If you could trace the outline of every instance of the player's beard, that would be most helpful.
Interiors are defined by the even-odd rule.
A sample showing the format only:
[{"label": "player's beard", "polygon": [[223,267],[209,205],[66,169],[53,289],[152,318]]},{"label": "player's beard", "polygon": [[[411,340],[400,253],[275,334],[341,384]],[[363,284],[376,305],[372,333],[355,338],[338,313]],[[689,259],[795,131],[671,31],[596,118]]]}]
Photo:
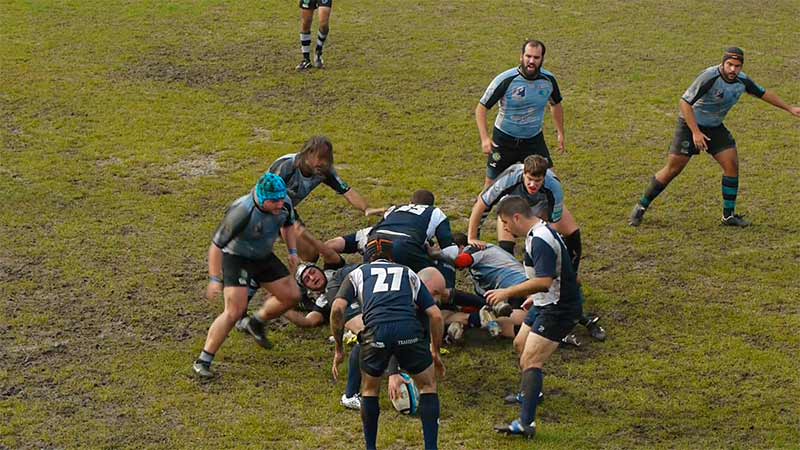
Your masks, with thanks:
[{"label": "player's beard", "polygon": [[530,78],[534,76],[539,72],[540,68],[539,66],[535,66],[535,67],[536,68],[531,71],[526,65],[521,65],[521,69],[526,78]]}]

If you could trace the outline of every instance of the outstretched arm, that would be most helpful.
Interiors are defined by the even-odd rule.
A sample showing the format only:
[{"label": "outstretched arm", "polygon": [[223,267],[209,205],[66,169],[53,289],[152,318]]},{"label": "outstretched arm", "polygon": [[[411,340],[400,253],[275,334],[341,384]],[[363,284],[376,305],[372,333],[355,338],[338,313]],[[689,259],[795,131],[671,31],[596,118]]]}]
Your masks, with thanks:
[{"label": "outstretched arm", "polygon": [[792,106],[783,101],[779,96],[771,91],[766,91],[761,99],[770,104],[774,106],[784,110],[796,117],[800,117],[800,107]]},{"label": "outstretched arm", "polygon": [[356,190],[351,188],[343,194],[345,198],[351,205],[360,210],[366,213],[368,206],[367,202]]}]

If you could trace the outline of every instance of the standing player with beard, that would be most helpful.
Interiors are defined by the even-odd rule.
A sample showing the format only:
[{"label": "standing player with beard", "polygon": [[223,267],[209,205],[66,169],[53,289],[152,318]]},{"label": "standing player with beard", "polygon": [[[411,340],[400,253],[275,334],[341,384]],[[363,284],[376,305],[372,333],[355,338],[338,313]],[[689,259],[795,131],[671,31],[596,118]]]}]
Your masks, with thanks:
[{"label": "standing player with beard", "polygon": [[679,104],[680,114],[673,141],[670,147],[666,165],[654,175],[644,193],[632,212],[629,221],[630,226],[638,226],[651,203],[684,168],[693,155],[706,151],[717,161],[723,170],[722,183],[723,210],[722,224],[728,226],[746,227],[751,223],[734,213],[739,184],[738,155],[735,139],[723,123],[724,118],[745,92],[761,99],[772,105],[785,110],[796,117],[800,117],[800,107],[788,105],[777,95],[764,89],[741,71],[744,63],[744,50],[732,46],[725,51],[721,64],[710,67],[700,74],[682,96]]},{"label": "standing player with beard", "polygon": [[[488,157],[485,186],[491,185],[501,173],[512,164],[522,162],[527,155],[538,154],[546,158],[552,167],[552,161],[542,131],[545,110],[548,104],[552,113],[558,137],[559,153],[565,151],[562,99],[555,76],[542,68],[546,51],[545,45],[537,40],[529,40],[523,43],[519,66],[505,71],[496,77],[488,87],[476,108],[475,113],[483,153]],[[499,110],[491,138],[489,134],[487,124],[487,111],[499,102]]]}]

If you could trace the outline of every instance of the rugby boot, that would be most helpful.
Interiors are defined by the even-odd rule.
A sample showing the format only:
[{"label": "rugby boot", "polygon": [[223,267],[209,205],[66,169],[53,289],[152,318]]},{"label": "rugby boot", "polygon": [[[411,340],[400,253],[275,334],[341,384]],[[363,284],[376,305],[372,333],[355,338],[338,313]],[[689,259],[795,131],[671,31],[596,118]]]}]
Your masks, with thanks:
[{"label": "rugby boot", "polygon": [[535,422],[530,425],[530,426],[522,424],[518,419],[512,422],[508,425],[499,426],[495,426],[495,431],[502,434],[510,435],[514,435],[521,436],[527,439],[532,439],[535,435]]},{"label": "rugby boot", "polygon": [[257,344],[263,348],[268,349],[272,348],[272,344],[267,337],[266,334],[267,331],[263,323],[258,321],[251,318],[247,323],[244,329],[253,337]]},{"label": "rugby boot", "polygon": [[341,403],[345,408],[353,410],[361,410],[361,401],[360,394],[356,393],[353,397],[348,397],[344,393],[341,398]]},{"label": "rugby boot", "polygon": [[[514,393],[508,395],[504,397],[504,404],[511,405],[517,405],[522,403],[523,397],[523,392],[518,392]],[[544,400],[544,396],[542,391],[539,394],[537,405],[542,403]]]},{"label": "rugby boot", "polygon": [[513,308],[508,302],[501,302],[494,305],[493,310],[497,317],[507,317],[511,315]]},{"label": "rugby boot", "polygon": [[574,333],[570,333],[561,340],[562,344],[576,347],[580,347],[582,345],[581,344],[577,337]]},{"label": "rugby boot", "polygon": [[314,67],[318,69],[323,69],[324,67],[324,62],[322,57],[322,53],[317,53],[315,57],[314,63]]},{"label": "rugby boot", "polygon": [[607,336],[606,332],[599,324],[600,316],[590,316],[586,318],[589,320],[584,324],[591,337],[599,341],[604,341]]},{"label": "rugby boot", "polygon": [[208,379],[213,378],[214,374],[210,370],[210,366],[211,365],[197,359],[193,364],[192,369],[195,374],[199,377],[204,379]]},{"label": "rugby boot", "polygon": [[310,60],[308,60],[304,59],[302,62],[297,65],[295,69],[298,71],[305,71],[311,69],[313,66]]},{"label": "rugby boot", "polygon": [[733,214],[727,217],[723,217],[721,220],[721,224],[727,226],[741,227],[743,228],[751,225],[751,222],[744,219],[742,215],[737,214]]},{"label": "rugby boot", "polygon": [[637,203],[634,208],[631,214],[629,221],[629,225],[635,227],[639,226],[643,219],[646,209],[638,203]]}]

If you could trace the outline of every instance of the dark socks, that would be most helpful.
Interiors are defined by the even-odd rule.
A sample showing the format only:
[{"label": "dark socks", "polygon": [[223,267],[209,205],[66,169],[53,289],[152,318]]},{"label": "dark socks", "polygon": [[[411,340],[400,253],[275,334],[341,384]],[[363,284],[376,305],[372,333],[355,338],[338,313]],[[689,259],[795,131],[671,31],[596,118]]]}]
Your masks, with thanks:
[{"label": "dark socks", "polygon": [[536,415],[536,409],[538,402],[539,395],[542,389],[543,381],[543,374],[541,369],[537,368],[533,368],[523,371],[522,376],[522,387],[523,401],[521,407],[521,413],[520,418],[523,425],[530,426],[535,421]]},{"label": "dark socks", "polygon": [[366,447],[367,450],[371,450],[376,449],[376,443],[378,428],[378,422],[380,411],[378,397],[368,396],[370,397],[364,396],[361,400],[361,415]]},{"label": "dark socks", "polygon": [[440,412],[440,405],[439,398],[437,393],[424,393],[420,395],[419,413],[422,422],[425,450],[434,450],[438,448],[438,431]]},{"label": "dark socks", "polygon": [[734,177],[722,176],[722,183],[723,211],[723,217],[729,217],[734,213],[738,191],[738,176]]},{"label": "dark socks", "polygon": [[346,262],[344,258],[340,255],[339,256],[339,260],[338,262],[332,263],[324,262],[323,269],[324,270],[335,270],[345,266]]},{"label": "dark socks", "polygon": [[499,241],[498,244],[500,248],[501,248],[512,255],[514,255],[514,249],[515,245],[514,241]]},{"label": "dark socks", "polygon": [[468,315],[468,326],[471,328],[481,328],[481,322],[480,317],[478,312],[475,312]]},{"label": "dark socks", "polygon": [[568,236],[564,236],[564,242],[567,249],[574,269],[577,275],[579,267],[581,257],[582,253],[582,244],[581,239],[580,228]]},{"label": "dark socks", "polygon": [[349,369],[345,394],[348,398],[352,397],[358,393],[360,388],[361,380],[360,363],[359,365],[360,357],[360,352],[361,348],[360,344],[356,344],[351,351],[349,359]]},{"label": "dark socks", "polygon": [[473,307],[480,308],[486,305],[486,303],[483,297],[474,294],[470,294],[456,289],[453,298],[453,303],[457,306],[466,307]]},{"label": "dark socks", "polygon": [[664,190],[666,186],[658,181],[654,176],[651,180],[649,185],[645,191],[639,202],[642,207],[648,208],[653,200]]}]

